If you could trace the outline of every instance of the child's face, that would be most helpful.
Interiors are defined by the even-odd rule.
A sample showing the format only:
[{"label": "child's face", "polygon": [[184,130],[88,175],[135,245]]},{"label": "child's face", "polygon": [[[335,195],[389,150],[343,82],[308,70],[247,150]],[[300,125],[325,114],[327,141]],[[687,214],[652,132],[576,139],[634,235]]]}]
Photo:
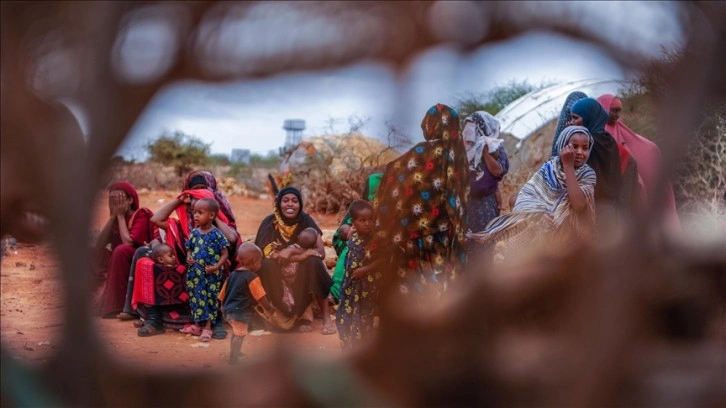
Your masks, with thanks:
[{"label": "child's face", "polygon": [[352,221],[353,225],[358,233],[359,234],[364,236],[369,234],[372,230],[373,222],[373,214],[371,209],[366,208],[359,211],[355,216]]},{"label": "child's face", "polygon": [[172,250],[168,250],[163,253],[157,258],[157,263],[159,263],[165,265],[176,265],[176,262],[174,254]]},{"label": "child's face", "polygon": [[215,218],[216,214],[207,207],[206,203],[197,201],[194,205],[193,215],[195,223],[200,226],[206,226],[210,225]]},{"label": "child's face", "polygon": [[586,134],[582,133],[576,133],[571,136],[568,144],[573,148],[575,156],[574,159],[574,167],[577,168],[581,167],[585,163],[589,148],[589,140]]}]

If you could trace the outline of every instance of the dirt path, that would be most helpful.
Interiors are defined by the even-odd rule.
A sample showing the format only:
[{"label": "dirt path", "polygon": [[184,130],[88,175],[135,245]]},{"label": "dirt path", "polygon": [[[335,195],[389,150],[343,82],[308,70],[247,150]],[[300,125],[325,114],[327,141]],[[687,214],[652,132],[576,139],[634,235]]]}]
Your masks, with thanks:
[{"label": "dirt path", "polygon": [[[57,274],[57,264],[51,245],[19,245],[16,253],[3,258],[0,273],[0,334],[2,341],[17,358],[32,365],[41,363],[54,353],[59,344],[62,325],[60,318],[63,306],[61,296],[62,283]],[[199,343],[198,338],[168,330],[164,334],[147,338],[139,338],[131,322],[95,318],[94,322],[111,355],[126,363],[154,369],[180,368],[184,369],[213,368],[224,364],[228,355],[229,340],[213,340],[208,343]],[[337,335],[325,336],[321,334],[322,321],[315,320],[312,333],[272,333],[259,336],[248,336],[242,349],[251,358],[273,351],[279,344],[306,355],[323,357],[337,355],[340,351]],[[270,200],[262,200],[231,196],[230,201],[237,218],[238,229],[243,238],[253,238],[262,219],[271,212],[272,204]],[[140,196],[141,205],[156,211],[175,195],[171,192],[151,192]],[[100,229],[106,220],[106,205],[105,194],[99,197],[96,213],[93,218],[92,228]],[[341,216],[324,216],[314,215],[322,230],[331,230],[337,227]]]}]

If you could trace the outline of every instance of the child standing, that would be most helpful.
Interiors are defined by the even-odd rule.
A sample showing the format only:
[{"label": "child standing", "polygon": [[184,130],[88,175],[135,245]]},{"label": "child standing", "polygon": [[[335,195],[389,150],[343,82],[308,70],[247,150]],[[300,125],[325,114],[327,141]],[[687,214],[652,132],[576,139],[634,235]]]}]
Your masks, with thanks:
[{"label": "child standing", "polygon": [[259,303],[271,315],[276,311],[268,300],[260,279],[256,273],[261,267],[263,254],[259,247],[251,243],[245,242],[238,247],[237,256],[240,267],[231,273],[227,281],[227,288],[222,299],[224,317],[234,329],[231,338],[229,363],[234,365],[238,362],[241,352],[241,348],[254,312],[255,303]]},{"label": "child standing", "polygon": [[192,315],[195,323],[184,327],[180,332],[200,335],[200,341],[207,342],[211,340],[212,336],[211,324],[216,319],[218,312],[218,295],[222,286],[223,274],[223,267],[228,259],[228,250],[229,242],[221,231],[212,224],[221,208],[215,199],[203,198],[194,203],[193,214],[195,224],[199,226],[191,232],[189,239],[186,243],[187,253],[187,289]]},{"label": "child standing", "polygon": [[361,342],[369,339],[372,333],[376,298],[376,283],[380,278],[380,273],[376,271],[377,263],[372,263],[368,253],[364,249],[372,236],[373,216],[373,209],[371,204],[364,200],[356,200],[349,206],[349,213],[352,218],[353,232],[351,237],[348,241],[348,253],[345,265],[345,275],[341,289],[341,302],[336,313],[336,321],[342,349],[348,349]]}]

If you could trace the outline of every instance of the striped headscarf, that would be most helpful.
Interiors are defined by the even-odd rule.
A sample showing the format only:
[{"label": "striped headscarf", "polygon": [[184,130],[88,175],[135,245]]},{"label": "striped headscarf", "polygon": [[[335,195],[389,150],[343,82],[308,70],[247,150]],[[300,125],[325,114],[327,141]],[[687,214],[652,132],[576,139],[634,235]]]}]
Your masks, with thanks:
[{"label": "striped headscarf", "polygon": [[526,227],[533,217],[545,217],[552,228],[556,230],[566,224],[572,227],[577,231],[594,223],[594,190],[596,182],[595,172],[586,163],[575,169],[576,180],[586,199],[588,211],[590,215],[587,220],[587,226],[581,225],[581,221],[572,214],[566,181],[559,154],[574,134],[583,133],[588,136],[590,148],[587,154],[592,151],[593,139],[586,127],[576,126],[569,126],[562,131],[558,140],[556,148],[557,155],[551,158],[541,166],[539,170],[526,182],[518,194],[516,203],[511,213],[496,218],[489,223],[484,231],[470,235],[479,242],[488,242],[502,240],[510,236],[513,231],[520,232],[522,227]]}]

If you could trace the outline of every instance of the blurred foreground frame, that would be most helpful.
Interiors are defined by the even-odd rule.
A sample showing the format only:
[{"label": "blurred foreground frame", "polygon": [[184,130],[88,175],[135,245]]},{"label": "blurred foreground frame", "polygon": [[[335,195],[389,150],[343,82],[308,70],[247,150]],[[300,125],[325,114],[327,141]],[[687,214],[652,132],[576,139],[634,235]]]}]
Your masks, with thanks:
[{"label": "blurred foreground frame", "polygon": [[[504,282],[478,278],[424,321],[388,307],[384,310],[390,322],[367,348],[326,366],[309,361],[311,384],[306,386],[294,369],[300,362],[286,349],[237,371],[204,373],[150,372],[125,366],[111,359],[93,328],[87,234],[92,203],[110,159],[155,93],[176,81],[224,81],[249,79],[299,71],[325,70],[370,60],[386,63],[399,72],[419,53],[440,45],[454,46],[462,53],[530,31],[548,31],[587,42],[607,53],[627,70],[643,69],[647,64],[635,45],[639,39],[598,35],[612,27],[605,13],[594,13],[581,3],[525,2],[2,2],[2,150],[2,231],[30,241],[45,237],[16,219],[22,211],[33,210],[48,218],[52,243],[62,266],[65,309],[61,344],[49,362],[40,368],[25,367],[2,347],[2,406],[350,406],[355,405],[436,406],[717,406],[725,404],[724,307],[724,247],[688,249],[660,239],[660,203],[650,202],[651,216],[629,222],[624,235],[616,242],[521,265],[522,272]],[[665,164],[677,161],[708,103],[726,98],[726,10],[722,2],[680,2],[667,4],[685,32],[683,53],[665,72],[666,91],[656,104]],[[65,98],[82,107],[87,124],[85,135],[67,109],[51,101]],[[336,369],[349,374],[344,392],[325,382]],[[720,348],[704,332],[716,321]],[[661,186],[673,167],[665,166]],[[194,382],[195,387],[171,387]]]}]

